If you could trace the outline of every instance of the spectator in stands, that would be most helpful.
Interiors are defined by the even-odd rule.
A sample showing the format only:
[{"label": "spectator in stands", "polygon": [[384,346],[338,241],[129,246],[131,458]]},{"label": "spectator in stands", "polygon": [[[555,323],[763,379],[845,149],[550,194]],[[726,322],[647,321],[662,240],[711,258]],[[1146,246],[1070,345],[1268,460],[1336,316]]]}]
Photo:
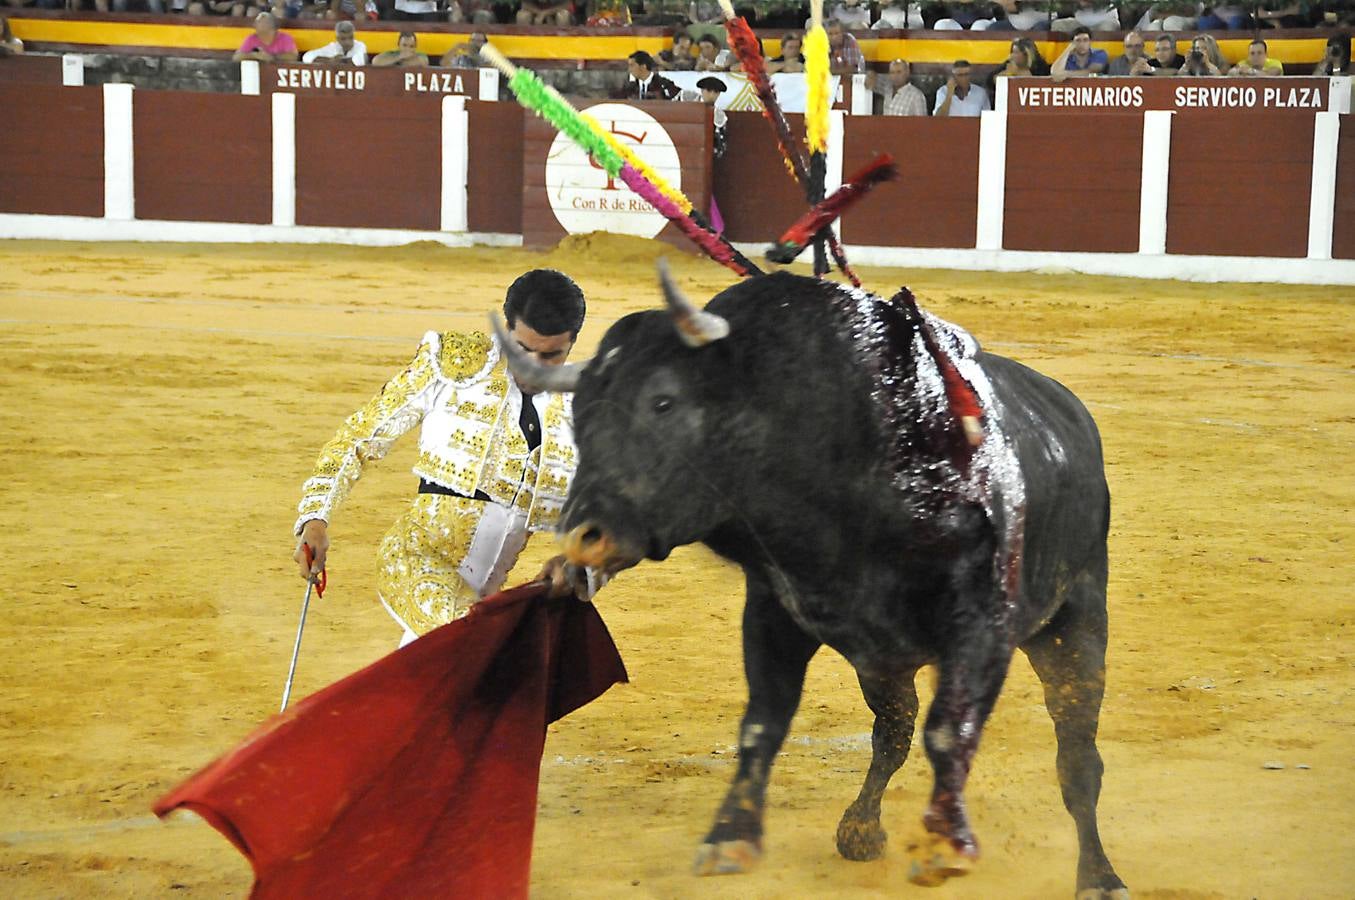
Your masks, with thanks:
[{"label": "spectator in stands", "polygon": [[1232,76],[1250,77],[1269,76],[1284,76],[1283,65],[1277,60],[1273,60],[1268,57],[1268,49],[1266,41],[1256,38],[1250,42],[1246,59],[1240,61],[1227,73]]},{"label": "spectator in stands", "polygon": [[717,38],[710,34],[704,34],[697,41],[698,53],[694,67],[695,71],[728,71],[734,56],[730,51],[722,49]]},{"label": "spectator in stands", "polygon": [[940,117],[979,117],[984,110],[991,108],[986,91],[981,87],[971,83],[971,71],[969,62],[964,59],[953,62],[951,75],[945,84],[937,91],[933,115]]},{"label": "spectator in stands", "polygon": [[1144,14],[1137,26],[1139,30],[1150,31],[1180,31],[1193,30],[1197,23],[1198,4],[1193,2],[1182,2],[1169,4],[1153,4]]},{"label": "spectator in stands", "polygon": [[382,52],[371,59],[371,64],[376,67],[426,67],[430,64],[428,57],[417,49],[417,37],[415,33],[410,31],[403,31],[398,36],[397,49]]},{"label": "spectator in stands", "polygon": [[1072,41],[1051,66],[1051,75],[1055,81],[1062,81],[1072,77],[1081,77],[1104,74],[1110,65],[1108,55],[1105,50],[1096,49],[1091,46],[1091,31],[1089,27],[1080,25],[1074,30]]},{"label": "spectator in stands", "polygon": [[584,23],[591,27],[627,27],[632,23],[630,8],[625,0],[588,0],[587,13]]},{"label": "spectator in stands", "polygon": [[1111,62],[1108,69],[1108,75],[1121,77],[1130,76],[1142,76],[1152,74],[1152,68],[1145,53],[1146,42],[1143,33],[1138,31],[1130,31],[1123,39],[1124,54]]},{"label": "spectator in stands", "polygon": [[1050,75],[1050,66],[1040,53],[1034,41],[1025,36],[1012,41],[1008,59],[1003,69],[994,74],[993,83],[997,77],[1016,76],[1036,76],[1041,77]]},{"label": "spectator in stands", "polygon": [[883,116],[927,116],[926,99],[922,92],[909,81],[911,72],[909,63],[902,59],[894,59],[889,66],[889,77],[882,84],[876,72],[871,71],[866,74],[866,87],[884,97]]},{"label": "spectator in stands", "polygon": [[1238,30],[1251,27],[1252,21],[1246,7],[1239,4],[1211,4],[1198,19],[1197,28],[1201,30]]},{"label": "spectator in stands", "polygon": [[1313,74],[1319,76],[1348,75],[1352,74],[1350,38],[1346,36],[1330,37],[1326,45],[1326,53],[1323,59],[1315,69]]},{"label": "spectator in stands", "polygon": [[991,27],[1003,13],[1002,7],[986,0],[963,0],[963,2],[942,3],[943,16],[935,21],[932,27],[936,30],[985,30]]},{"label": "spectator in stands", "polygon": [[394,0],[392,18],[397,21],[437,22],[443,18],[439,10],[439,0]]},{"label": "spectator in stands", "polygon": [[788,32],[782,37],[780,55],[766,60],[766,68],[769,73],[800,73],[804,71],[805,58],[801,52],[802,38],[797,32]]},{"label": "spectator in stands", "polygon": [[1056,31],[1069,32],[1084,27],[1092,31],[1120,31],[1119,13],[1113,4],[1094,0],[1078,0],[1072,17],[1055,19],[1051,24],[1050,29]]},{"label": "spectator in stands", "polygon": [[569,26],[573,19],[571,3],[567,0],[523,0],[515,19],[518,25],[553,25],[559,27]]},{"label": "spectator in stands", "polygon": [[448,0],[447,9],[447,22],[456,24],[467,23],[479,25],[495,25],[497,21],[491,0]]},{"label": "spectator in stands", "polygon": [[1185,64],[1187,60],[1176,51],[1176,42],[1173,36],[1169,34],[1163,34],[1156,37],[1154,58],[1149,60],[1149,64],[1153,69],[1153,75],[1175,75]]},{"label": "spectator in stands", "polygon": [[444,67],[467,69],[479,68],[482,64],[479,52],[488,41],[486,35],[482,32],[473,32],[468,41],[453,45],[443,56],[440,61],[440,65]]},{"label": "spectator in stands", "polygon": [[1272,9],[1266,8],[1270,3],[1256,9],[1255,14],[1258,27],[1285,28],[1307,28],[1316,27],[1323,19],[1322,3],[1309,0],[1295,0],[1297,1]]},{"label": "spectator in stands", "polygon": [[23,54],[24,50],[23,42],[13,34],[8,16],[0,15],[0,57]]},{"label": "spectator in stands", "polygon": [[355,38],[355,27],[351,21],[339,21],[335,27],[335,40],[324,46],[307,52],[302,57],[302,62],[335,65],[345,65],[362,66],[366,65],[368,56],[365,44]]},{"label": "spectator in stands", "polygon": [[833,7],[831,17],[842,23],[843,27],[848,30],[870,30],[870,16],[868,8],[862,4],[860,0],[844,0]]},{"label": "spectator in stands", "polygon": [[627,62],[630,78],[635,84],[627,83],[624,95],[627,99],[648,100],[673,100],[681,90],[675,83],[656,73],[656,64],[652,56],[644,51],[637,51],[629,56]]},{"label": "spectator in stands", "polygon": [[666,70],[689,71],[694,69],[696,64],[693,41],[691,36],[685,29],[678,29],[674,34],[671,48],[661,52],[655,60],[660,70]]},{"label": "spectator in stands", "polygon": [[826,30],[829,41],[830,57],[830,71],[836,75],[847,75],[864,72],[866,68],[864,57],[854,36],[848,34],[841,23],[831,18],[826,24]]},{"label": "spectator in stands", "polygon": [[988,29],[1028,31],[1035,30],[1049,31],[1052,18],[1048,4],[1042,0],[997,0],[1003,16]]},{"label": "spectator in stands", "polygon": [[1224,58],[1216,40],[1211,35],[1197,35],[1192,42],[1192,49],[1187,58],[1186,63],[1178,73],[1179,75],[1212,76],[1226,75],[1230,67]]},{"label": "spectator in stands", "polygon": [[903,0],[886,0],[881,7],[879,19],[872,25],[873,30],[908,29],[916,29],[925,27],[922,8],[920,3]]},{"label": "spectator in stands", "polygon": [[278,21],[272,13],[262,11],[254,18],[254,33],[250,34],[233,55],[232,59],[237,62],[246,59],[269,62],[297,62],[299,55],[295,41],[291,36],[278,30]]},{"label": "spectator in stands", "polygon": [[724,21],[723,13],[718,0],[692,0],[688,7],[688,18],[691,23],[697,25],[722,25]]}]

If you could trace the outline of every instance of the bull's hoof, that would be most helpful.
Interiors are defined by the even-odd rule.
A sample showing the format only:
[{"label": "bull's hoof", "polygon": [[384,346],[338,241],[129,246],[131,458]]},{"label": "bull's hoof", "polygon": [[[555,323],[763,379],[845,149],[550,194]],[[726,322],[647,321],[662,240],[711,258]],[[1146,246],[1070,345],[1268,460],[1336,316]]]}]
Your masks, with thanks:
[{"label": "bull's hoof", "polygon": [[693,867],[694,874],[699,876],[735,874],[751,871],[761,858],[761,847],[751,840],[730,840],[717,843],[705,843],[699,848]]},{"label": "bull's hoof", "polygon": [[1113,888],[1102,888],[1098,887],[1081,889],[1076,893],[1076,900],[1130,900],[1130,893],[1127,887],[1120,886]]},{"label": "bull's hoof", "polygon": [[853,861],[869,861],[881,858],[884,854],[887,838],[887,834],[878,821],[860,820],[849,820],[845,817],[839,824],[836,836],[837,849],[845,859]]},{"label": "bull's hoof", "polygon": [[915,884],[929,887],[941,885],[951,878],[966,875],[972,868],[978,853],[965,853],[956,848],[951,840],[927,830],[908,846],[908,852],[911,858],[908,879]]}]

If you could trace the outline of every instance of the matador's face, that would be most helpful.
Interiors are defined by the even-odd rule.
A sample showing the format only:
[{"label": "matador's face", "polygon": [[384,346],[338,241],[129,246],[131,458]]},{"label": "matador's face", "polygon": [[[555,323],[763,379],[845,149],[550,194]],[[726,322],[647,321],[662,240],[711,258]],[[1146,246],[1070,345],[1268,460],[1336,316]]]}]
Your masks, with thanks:
[{"label": "matador's face", "polygon": [[519,348],[530,354],[542,364],[554,366],[562,365],[566,361],[575,341],[574,336],[569,332],[553,335],[542,335],[519,319],[509,331],[509,338],[515,342]]}]

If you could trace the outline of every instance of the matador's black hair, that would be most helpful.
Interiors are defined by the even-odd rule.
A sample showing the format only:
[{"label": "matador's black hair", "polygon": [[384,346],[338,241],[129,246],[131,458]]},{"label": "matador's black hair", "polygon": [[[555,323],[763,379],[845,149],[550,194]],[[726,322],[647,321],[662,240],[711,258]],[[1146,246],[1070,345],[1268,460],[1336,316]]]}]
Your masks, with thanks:
[{"label": "matador's black hair", "polygon": [[510,330],[520,320],[536,332],[548,336],[569,332],[572,338],[576,338],[585,318],[586,306],[583,293],[571,278],[554,269],[536,269],[520,275],[508,289],[503,309]]}]

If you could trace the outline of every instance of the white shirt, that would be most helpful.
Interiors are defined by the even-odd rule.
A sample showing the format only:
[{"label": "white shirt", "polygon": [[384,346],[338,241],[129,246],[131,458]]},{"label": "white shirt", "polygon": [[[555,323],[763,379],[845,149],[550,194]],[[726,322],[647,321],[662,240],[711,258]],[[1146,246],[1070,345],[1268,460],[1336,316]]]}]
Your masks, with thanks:
[{"label": "white shirt", "polygon": [[880,17],[871,28],[874,30],[897,29],[913,28],[919,29],[924,27],[923,19],[920,4],[912,3],[906,6],[901,4],[888,6],[881,10]]},{"label": "white shirt", "polygon": [[858,5],[853,8],[842,3],[833,8],[831,17],[840,22],[845,30],[866,30],[870,29],[869,11],[864,5]]},{"label": "white shirt", "polygon": [[436,0],[395,0],[394,8],[399,11],[412,14],[422,14],[435,13],[437,10],[437,4]]},{"label": "white shirt", "polygon": [[[986,91],[980,86],[971,84],[968,92],[963,99],[957,97],[951,103],[948,115],[952,117],[979,117],[981,112],[990,108]],[[936,95],[933,113],[937,113],[943,104],[948,93],[947,85],[942,85]]]},{"label": "white shirt", "polygon": [[354,40],[351,49],[345,52],[341,44],[336,40],[322,47],[305,53],[302,57],[302,63],[313,63],[320,59],[341,58],[350,60],[354,65],[361,66],[366,65],[368,59],[367,48],[363,42]]}]

